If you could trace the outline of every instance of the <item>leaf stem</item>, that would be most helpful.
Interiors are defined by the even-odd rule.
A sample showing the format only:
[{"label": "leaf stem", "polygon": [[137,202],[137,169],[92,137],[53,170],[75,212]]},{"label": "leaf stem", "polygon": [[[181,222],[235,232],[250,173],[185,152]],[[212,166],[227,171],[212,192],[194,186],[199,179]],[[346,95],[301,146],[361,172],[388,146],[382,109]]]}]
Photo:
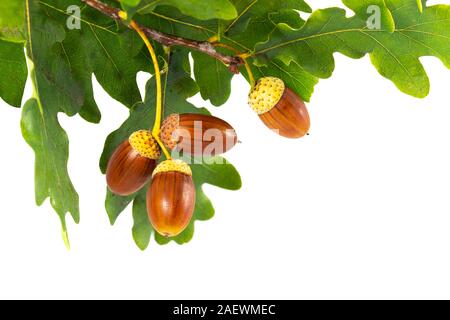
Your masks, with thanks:
[{"label": "leaf stem", "polygon": [[[245,67],[249,77],[249,81],[252,89],[253,88],[254,88],[256,84],[255,78],[253,73],[251,67],[246,58],[242,58]],[[240,56],[243,54],[240,52],[235,48],[229,45],[222,43],[221,43],[216,42],[211,44],[216,47],[221,47],[229,50],[235,53],[239,56]]]},{"label": "leaf stem", "polygon": [[256,83],[255,78],[251,69],[250,65],[246,59],[244,59],[244,64],[249,77],[250,84],[252,89],[255,87]]},{"label": "leaf stem", "polygon": [[67,250],[70,251],[71,247],[68,234],[67,229],[64,227],[63,226],[62,233],[62,237]]},{"label": "leaf stem", "polygon": [[[152,131],[152,135],[158,143],[161,148],[167,159],[171,159],[170,153],[167,150],[162,142],[159,137],[160,133],[162,118],[162,110],[163,106],[162,99],[162,88],[161,73],[156,53],[153,47],[148,38],[141,28],[139,27],[135,21],[130,21],[130,27],[134,29],[140,36],[144,42],[148,49],[150,53],[154,67],[156,83],[156,110],[155,119]],[[118,15],[124,17],[123,13]]]}]

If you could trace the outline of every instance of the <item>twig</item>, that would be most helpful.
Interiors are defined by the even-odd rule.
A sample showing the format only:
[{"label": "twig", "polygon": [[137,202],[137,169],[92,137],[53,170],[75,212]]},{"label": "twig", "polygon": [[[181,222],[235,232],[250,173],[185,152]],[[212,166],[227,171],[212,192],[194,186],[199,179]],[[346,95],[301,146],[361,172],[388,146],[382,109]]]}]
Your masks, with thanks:
[{"label": "twig", "polygon": [[[208,55],[220,61],[227,66],[232,73],[239,73],[239,67],[245,64],[243,59],[238,56],[231,56],[223,54],[217,51],[212,43],[205,41],[198,41],[175,36],[158,31],[141,25],[135,22],[146,35],[148,37],[155,41],[168,47],[177,46],[183,46]],[[120,15],[121,10],[117,8],[111,7],[97,0],[81,0],[89,6],[97,10],[115,20],[120,22],[124,22]]]}]

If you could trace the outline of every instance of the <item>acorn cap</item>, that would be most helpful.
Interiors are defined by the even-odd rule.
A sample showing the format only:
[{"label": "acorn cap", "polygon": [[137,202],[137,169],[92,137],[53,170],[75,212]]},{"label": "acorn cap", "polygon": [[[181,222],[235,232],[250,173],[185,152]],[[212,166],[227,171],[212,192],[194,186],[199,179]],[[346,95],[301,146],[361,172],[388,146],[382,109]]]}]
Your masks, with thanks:
[{"label": "acorn cap", "polygon": [[160,173],[171,172],[179,172],[186,175],[191,176],[192,176],[192,171],[189,165],[183,161],[181,160],[166,160],[159,164],[156,168],[153,173],[153,177],[158,174]]},{"label": "acorn cap", "polygon": [[133,149],[137,152],[143,157],[156,160],[160,158],[161,154],[160,148],[156,141],[148,130],[141,130],[132,134],[129,139],[129,142]]},{"label": "acorn cap", "polygon": [[278,103],[282,97],[285,90],[285,86],[284,81],[278,78],[272,77],[265,77],[260,79],[250,93],[249,96],[249,104],[252,109],[259,115],[266,113],[273,109]]},{"label": "acorn cap", "polygon": [[180,118],[179,114],[172,114],[166,118],[163,122],[161,129],[160,137],[164,144],[170,149],[174,149],[179,141],[173,135],[174,131],[178,128],[179,124]]}]

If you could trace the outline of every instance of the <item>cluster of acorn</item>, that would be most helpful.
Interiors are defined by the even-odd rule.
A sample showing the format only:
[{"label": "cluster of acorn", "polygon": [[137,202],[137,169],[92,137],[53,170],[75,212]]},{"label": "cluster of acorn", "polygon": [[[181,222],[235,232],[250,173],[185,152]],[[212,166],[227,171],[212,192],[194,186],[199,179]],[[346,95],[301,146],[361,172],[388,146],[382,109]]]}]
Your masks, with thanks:
[{"label": "cluster of acorn", "polygon": [[[128,196],[140,190],[151,180],[147,195],[147,208],[149,219],[154,229],[160,234],[166,237],[174,237],[183,232],[189,224],[193,216],[195,204],[195,189],[190,166],[183,161],[169,159],[157,164],[161,156],[161,150],[156,140],[149,131],[143,130],[134,133],[116,149],[108,164],[107,173],[107,182],[111,191],[117,195]],[[283,80],[272,77],[266,77],[259,80],[249,95],[249,104],[262,120],[270,129],[277,130],[280,135],[289,138],[300,138],[308,133],[310,126],[309,114],[302,99],[284,84]],[[226,141],[233,141],[232,145],[223,145],[211,149],[227,151],[238,142],[235,131],[227,122],[212,116],[196,114],[175,114],[164,120],[159,137],[166,147],[171,150],[182,149],[193,150],[192,146],[198,143],[204,147],[217,143],[222,144]],[[202,131],[214,129],[225,136],[217,142],[206,139],[204,135],[184,134],[193,133],[195,125],[198,121],[202,123]],[[192,152],[198,156],[203,150]],[[203,141],[193,141],[199,138]]]}]

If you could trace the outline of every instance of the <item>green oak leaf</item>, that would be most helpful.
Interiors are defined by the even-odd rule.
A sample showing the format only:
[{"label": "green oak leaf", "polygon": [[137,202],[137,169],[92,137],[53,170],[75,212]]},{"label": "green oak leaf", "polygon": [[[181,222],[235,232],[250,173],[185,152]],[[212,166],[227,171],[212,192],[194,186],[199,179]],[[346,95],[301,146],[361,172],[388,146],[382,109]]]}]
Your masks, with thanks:
[{"label": "green oak leaf", "polygon": [[150,72],[150,61],[138,56],[133,57],[129,55],[127,51],[123,49],[116,33],[112,33],[103,29],[90,26],[91,27],[82,29],[81,41],[88,56],[92,70],[102,87],[114,98],[129,107],[142,99],[136,83],[136,74],[140,71],[145,71]]},{"label": "green oak leaf", "polygon": [[109,218],[111,225],[114,225],[117,219],[120,215],[134,199],[137,195],[125,196],[120,196],[113,194],[108,188],[106,192],[105,208]]},{"label": "green oak leaf", "polygon": [[84,100],[84,94],[83,89],[70,72],[70,66],[60,46],[65,38],[64,28],[48,18],[42,11],[37,1],[27,0],[27,54],[34,67],[31,75],[34,91],[34,97],[27,102],[23,108],[21,126],[23,135],[25,139],[35,152],[35,175],[36,201],[39,206],[49,197],[52,206],[59,216],[62,224],[65,243],[68,245],[65,217],[69,211],[76,223],[79,221],[79,204],[78,195],[74,188],[68,175],[67,166],[69,148],[67,135],[58,123],[58,113],[63,112],[70,116],[76,114],[80,109]]},{"label": "green oak leaf", "polygon": [[[232,21],[228,23],[219,24],[220,34],[223,34],[227,36],[238,33],[242,30],[254,19],[260,20],[262,18],[266,18],[271,14],[283,11],[291,11],[293,10],[306,12],[310,13],[312,10],[310,6],[303,0],[286,0],[282,1],[274,0],[233,0],[238,12],[238,16]],[[259,35],[262,31],[258,31]],[[248,36],[252,38],[250,34]]]},{"label": "green oak leaf", "polygon": [[165,5],[176,8],[184,14],[200,20],[207,20],[214,19],[229,20],[234,19],[237,15],[236,9],[229,0],[216,0],[212,1],[196,0],[185,0],[181,1],[177,0],[143,0],[136,11],[141,14],[151,13],[156,7]]},{"label": "green oak leaf", "polygon": [[146,191],[148,187],[147,187],[137,194],[133,203],[132,212],[133,220],[132,235],[134,240],[136,244],[141,250],[146,250],[150,242],[151,237],[154,231],[149,221],[147,210],[146,201]]},{"label": "green oak leaf", "polygon": [[[276,77],[282,79],[288,87],[298,94],[305,102],[309,102],[313,94],[315,85],[318,83],[318,78],[307,72],[298,64],[294,61],[288,65],[276,60],[272,60],[265,66],[256,66],[253,68],[253,72],[256,79],[269,76]],[[247,77],[245,70],[243,71]]]},{"label": "green oak leaf", "polygon": [[0,38],[16,41],[22,41],[26,38],[24,36],[25,14],[24,1],[20,0],[0,0]]},{"label": "green oak leaf", "polygon": [[[286,25],[280,24],[277,29],[273,31],[268,41],[257,45],[256,50],[252,55],[262,56],[266,59],[278,59],[287,65],[294,61],[307,71],[319,77],[325,78],[330,77],[334,69],[334,62],[333,53],[339,52],[353,58],[360,58],[369,53],[374,65],[381,75],[391,80],[402,91],[413,96],[421,98],[427,96],[429,89],[429,79],[419,59],[424,56],[436,56],[450,69],[450,6],[439,5],[424,8],[421,14],[414,0],[386,0],[386,4],[393,16],[396,27],[394,32],[368,29],[364,20],[357,16],[347,18],[344,10],[336,8],[315,11],[301,29],[293,29]],[[260,64],[266,64],[265,60],[260,60]]]},{"label": "green oak leaf", "polygon": [[92,70],[88,64],[86,64],[87,60],[86,51],[79,47],[78,37],[75,31],[67,31],[65,39],[62,42],[58,49],[66,57],[72,76],[78,81],[82,87],[84,92],[84,100],[79,112],[80,116],[86,120],[93,123],[99,123],[101,119],[101,113],[94,98],[94,94],[92,84]]},{"label": "green oak leaf", "polygon": [[216,34],[216,20],[198,20],[182,13],[178,9],[167,6],[158,6],[155,10],[143,15],[137,15],[133,18],[144,25],[166,33],[171,34],[190,39],[202,41],[206,40],[215,34]]},{"label": "green oak leaf", "polygon": [[228,68],[228,67],[216,59],[209,57],[202,53],[195,52],[191,53],[194,61],[194,71],[195,79],[199,87],[203,99],[207,100],[209,99],[212,104],[216,106],[221,106],[227,101],[231,93],[231,82],[233,75]]},{"label": "green oak leaf", "polygon": [[[145,56],[146,52],[144,54],[142,50],[148,50],[146,49],[141,37],[135,32],[131,30],[123,30],[117,34],[120,43],[120,47],[128,53],[128,56],[134,57],[141,56],[139,57]],[[158,51],[162,47],[155,44],[155,50]],[[145,61],[150,63],[149,69],[151,66],[151,73],[153,73],[153,66],[149,61]],[[157,53],[163,52],[162,51]]]},{"label": "green oak leaf", "polygon": [[[71,43],[66,44],[66,52],[69,60],[84,61],[84,68],[75,68],[74,72],[79,73],[78,77],[84,79],[83,83],[90,93],[92,87],[91,74],[93,73],[98,81],[109,95],[129,108],[142,99],[136,81],[136,74],[140,71],[146,71],[151,72],[151,60],[144,54],[143,45],[130,49],[129,45],[134,36],[133,31],[117,25],[117,23],[93,9],[87,7],[82,11],[81,30],[74,29],[67,32],[71,37]],[[42,0],[40,3],[42,10],[62,27],[66,26],[68,16],[66,9],[69,3],[67,0],[56,0],[52,1]],[[72,0],[69,4],[84,6],[80,0]],[[73,50],[67,49],[72,44]],[[137,49],[139,54],[135,55]]]},{"label": "green oak leaf", "polygon": [[7,103],[15,107],[20,107],[28,74],[23,44],[21,43],[10,42],[0,39],[0,97]]},{"label": "green oak leaf", "polygon": [[121,0],[121,3],[127,6],[131,7],[135,7],[139,5],[141,1],[142,0]]},{"label": "green oak leaf", "polygon": [[268,13],[265,15],[257,17],[247,20],[247,24],[240,24],[231,29],[227,34],[230,39],[248,48],[254,49],[256,44],[267,40],[272,31],[276,29],[278,25],[282,23],[287,25],[291,28],[298,29],[302,27],[305,22],[295,10],[280,10],[280,11]]},{"label": "green oak leaf", "polygon": [[282,1],[274,0],[232,0],[239,14],[237,15],[242,17],[246,15],[261,16],[268,12],[273,12],[281,10],[292,9],[309,13],[312,12],[311,7],[303,0],[286,0]]},{"label": "green oak leaf", "polygon": [[[157,242],[163,244],[173,240],[180,244],[188,242],[193,236],[195,220],[203,221],[212,218],[214,214],[214,210],[210,201],[202,190],[202,185],[206,183],[215,185],[224,189],[236,190],[241,187],[240,177],[235,168],[224,159],[217,157],[216,161],[223,162],[223,164],[206,163],[192,164],[194,182],[196,186],[197,196],[193,221],[186,231],[174,239],[163,239],[155,235]],[[208,113],[206,109],[199,109],[185,100],[198,93],[198,87],[190,77],[190,73],[187,52],[183,51],[173,53],[171,60],[166,86],[165,97],[165,115],[176,113]],[[131,133],[142,128],[147,128],[154,120],[155,84],[152,78],[147,85],[147,95],[144,102],[136,104],[130,111],[130,116],[119,129],[112,133],[107,139],[100,163],[101,170],[105,172],[108,160],[115,149],[121,142],[128,138]],[[136,244],[143,250],[147,248],[153,231],[148,219],[146,207],[146,187],[130,197],[122,197],[114,195],[109,191],[107,192],[106,207],[111,223],[114,223],[120,214],[133,201],[133,214],[134,224],[132,232]]]},{"label": "green oak leaf", "polygon": [[[395,22],[390,10],[387,6],[384,0],[343,0],[343,3],[348,7],[352,9],[359,17],[367,22],[372,14],[376,14],[379,12],[381,20],[380,19],[381,29],[391,32],[395,31]],[[378,18],[378,16],[374,15],[374,17]]]},{"label": "green oak leaf", "polygon": [[51,110],[47,110],[48,104],[44,107],[38,98],[33,98],[26,103],[23,108],[21,126],[23,135],[26,141],[33,149],[36,155],[35,166],[35,175],[36,203],[41,206],[49,196],[52,206],[59,216],[62,224],[63,232],[63,238],[67,246],[69,246],[65,217],[67,212],[70,212],[75,222],[79,223],[79,200],[78,195],[69,177],[67,169],[68,156],[69,152],[68,147],[68,138],[65,132],[59,124],[56,113]]},{"label": "green oak leaf", "polygon": [[68,7],[61,1],[56,1],[51,5],[45,2],[39,2],[41,12],[47,17],[47,19],[59,27],[65,29],[65,34],[64,38],[56,49],[63,58],[67,61],[70,73],[78,82],[84,91],[84,98],[83,103],[78,113],[86,120],[90,122],[97,123],[100,121],[101,117],[100,111],[95,101],[92,86],[92,70],[89,65],[86,53],[82,46],[79,44],[78,30],[70,30],[66,28],[66,22],[68,17],[66,11],[54,6]]}]

